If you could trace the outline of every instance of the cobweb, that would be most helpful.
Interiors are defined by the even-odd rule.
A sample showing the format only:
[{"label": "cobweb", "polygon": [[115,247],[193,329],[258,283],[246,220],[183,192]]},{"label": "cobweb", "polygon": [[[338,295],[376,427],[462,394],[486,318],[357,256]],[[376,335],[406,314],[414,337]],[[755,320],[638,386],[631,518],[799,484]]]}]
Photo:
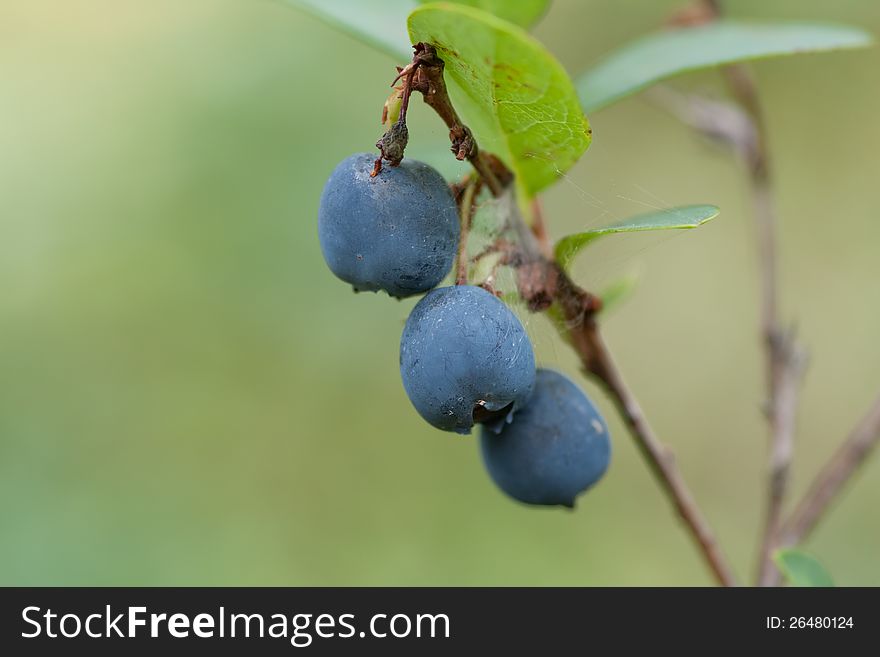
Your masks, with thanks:
[{"label": "cobweb", "polygon": [[[668,210],[674,205],[637,181],[616,179],[602,174],[591,174],[591,187],[597,191],[588,190],[575,177],[556,168],[560,181],[549,194],[549,202],[545,203],[545,219],[552,243],[567,234],[595,229],[644,212]],[[586,248],[576,261],[573,272],[574,281],[592,293],[601,295],[606,288],[623,278],[638,278],[644,254],[664,242],[675,237],[681,231],[664,231],[636,237],[612,236]],[[572,363],[574,356],[551,321],[542,313],[531,313],[518,295],[514,271],[509,267],[502,266],[497,269],[492,284],[521,320],[531,338],[539,364],[554,367],[561,363]],[[497,201],[484,192],[479,198],[468,243],[468,253],[471,258],[480,253],[506,230]],[[567,216],[554,216],[562,205]],[[571,222],[574,215],[579,221]]]}]

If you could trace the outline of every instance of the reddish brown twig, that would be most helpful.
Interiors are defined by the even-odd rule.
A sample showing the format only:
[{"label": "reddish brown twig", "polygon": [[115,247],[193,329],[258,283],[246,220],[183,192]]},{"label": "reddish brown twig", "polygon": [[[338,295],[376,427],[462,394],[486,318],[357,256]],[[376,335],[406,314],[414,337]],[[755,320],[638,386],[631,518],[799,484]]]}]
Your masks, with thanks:
[{"label": "reddish brown twig", "polygon": [[570,343],[578,355],[586,372],[594,376],[603,384],[631,431],[640,450],[693,538],[716,580],[724,586],[736,586],[735,576],[681,474],[670,451],[658,439],[631,390],[627,386],[601,336],[595,317],[601,306],[600,300],[577,286],[557,263],[548,259],[533,247],[527,250],[517,268],[517,278],[520,295],[532,310],[546,309],[552,302],[558,304],[565,321],[565,328]]},{"label": "reddish brown twig", "polygon": [[535,198],[532,203],[531,229],[536,239],[542,254],[546,259],[553,259],[554,255],[552,246],[544,218],[542,206],[539,200]]},{"label": "reddish brown twig", "polygon": [[401,105],[398,119],[376,144],[381,154],[376,166],[381,171],[381,161],[385,159],[395,166],[402,160],[408,137],[406,129],[406,117],[410,98],[413,91],[421,92],[424,100],[448,126],[452,152],[458,160],[468,160],[494,195],[499,196],[512,181],[512,174],[498,158],[480,151],[471,131],[461,120],[450,100],[444,78],[445,64],[432,45],[422,43],[413,45],[414,53],[412,60],[406,67],[400,68],[391,86],[402,80]]},{"label": "reddish brown twig", "polygon": [[680,517],[697,543],[716,580],[724,586],[736,586],[736,579],[710,527],[702,515],[676,464],[673,454],[660,441],[649,424],[638,402],[624,381],[594,322],[590,320],[573,330],[573,343],[585,365],[604,383],[623,418],[638,439],[636,443],[675,507]]}]

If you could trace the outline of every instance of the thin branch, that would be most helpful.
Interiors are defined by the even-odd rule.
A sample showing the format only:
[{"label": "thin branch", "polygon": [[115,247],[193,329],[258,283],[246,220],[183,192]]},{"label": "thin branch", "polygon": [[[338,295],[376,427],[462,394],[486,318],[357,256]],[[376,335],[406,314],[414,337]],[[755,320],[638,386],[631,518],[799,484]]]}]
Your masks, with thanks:
[{"label": "thin branch", "polygon": [[539,200],[535,198],[532,203],[532,216],[531,229],[543,256],[549,260],[553,260],[553,250],[548,232],[547,233],[546,223],[544,219],[542,206]]},{"label": "thin branch", "polygon": [[458,160],[468,160],[494,195],[500,195],[511,178],[509,171],[498,161],[488,157],[480,151],[470,130],[460,119],[449,98],[444,79],[444,61],[438,57],[435,49],[426,43],[415,44],[414,62],[419,62],[416,73],[411,82],[412,88],[422,93],[425,103],[432,107],[448,127],[452,151]]},{"label": "thin branch", "polygon": [[591,359],[600,362],[604,382],[619,410],[637,439],[637,444],[693,537],[718,582],[724,586],[736,586],[736,579],[722,552],[708,523],[703,517],[677,466],[673,455],[669,449],[661,443],[647,421],[641,408],[633,394],[624,382],[596,327],[586,328],[586,334],[592,343]]},{"label": "thin branch", "polygon": [[594,315],[601,309],[601,300],[577,286],[557,263],[541,255],[538,239],[529,231],[526,236],[533,245],[531,261],[521,264],[517,271],[520,294],[532,309],[546,308],[548,299],[557,303],[563,315],[570,344],[579,356],[585,371],[598,379],[605,387],[630,430],[636,443],[662,488],[680,516],[718,583],[724,586],[736,586],[736,579],[707,521],[703,516],[681,474],[670,450],[660,442],[647,420],[634,395],[625,383],[599,331]]},{"label": "thin branch", "polygon": [[784,545],[793,545],[802,541],[811,533],[842,489],[868,457],[873,449],[880,441],[880,397],[878,397],[868,411],[816,477],[804,497],[796,507],[789,520],[785,523],[782,535]]},{"label": "thin branch", "polygon": [[[777,221],[772,199],[767,140],[757,89],[746,67],[735,64],[724,69],[730,89],[740,105],[740,112],[731,111],[731,107],[715,101],[685,96],[661,89],[654,92],[652,98],[704,134],[728,143],[741,155],[748,166],[757,228],[762,281],[761,328],[766,350],[766,373],[768,392],[767,413],[771,428],[768,497],[764,532],[761,544],[758,584],[768,586],[778,586],[782,578],[771,559],[776,547],[796,544],[808,536],[831,506],[833,501],[880,440],[880,400],[879,398],[820,472],[787,522],[783,522],[782,512],[792,461],[798,388],[806,365],[806,353],[795,341],[793,332],[781,329],[778,313],[777,249]],[[703,9],[708,10],[708,21],[717,18],[721,11],[721,0],[703,0]]]},{"label": "thin branch", "polygon": [[474,204],[480,183],[480,178],[469,180],[462,193],[459,204],[460,228],[460,234],[456,262],[456,285],[466,285],[468,278],[468,264],[467,250],[468,238],[473,218]]},{"label": "thin branch", "polygon": [[777,571],[772,561],[772,553],[779,541],[783,509],[793,454],[799,386],[806,366],[806,352],[795,343],[793,332],[784,332],[779,324],[778,315],[776,217],[772,202],[772,191],[767,166],[767,145],[762,132],[756,92],[745,72],[736,70],[732,74],[740,103],[736,104],[683,94],[664,87],[657,87],[649,92],[650,99],[702,134],[729,147],[742,158],[748,168],[757,236],[761,274],[761,305],[760,312],[761,332],[766,351],[767,415],[770,427],[768,458],[767,504],[763,534],[759,548],[759,583],[768,585],[775,579]]},{"label": "thin branch", "polygon": [[[569,327],[569,334],[572,346],[579,355],[586,370],[596,376],[605,386],[611,397],[630,429],[642,454],[695,541],[703,557],[719,584],[726,586],[736,586],[736,579],[707,521],[703,516],[681,474],[670,450],[660,442],[647,420],[637,400],[624,381],[590,313],[583,313],[578,317],[576,306],[566,308],[565,300],[578,295],[575,287],[571,292],[563,292],[560,299]],[[560,287],[574,286],[566,277]]]},{"label": "thin branch", "polygon": [[739,64],[725,68],[731,89],[756,128],[754,146],[746,160],[751,185],[753,214],[756,222],[761,281],[760,323],[765,349],[765,370],[767,393],[767,415],[770,427],[767,502],[764,530],[759,552],[758,585],[771,585],[777,578],[777,569],[771,557],[780,540],[782,514],[793,456],[798,390],[806,362],[805,352],[795,341],[793,332],[782,329],[779,317],[778,252],[778,221],[773,201],[772,184],[768,165],[769,151],[757,89],[747,69]]},{"label": "thin branch", "polygon": [[[806,359],[805,352],[795,341],[793,331],[784,331],[779,318],[778,264],[778,223],[774,205],[769,164],[769,147],[760,99],[757,87],[747,67],[739,63],[722,68],[728,84],[742,111],[726,132],[715,127],[712,136],[726,138],[743,159],[748,169],[752,200],[752,210],[756,224],[761,286],[760,309],[760,327],[765,350],[766,410],[769,426],[767,502],[763,535],[760,542],[757,580],[759,585],[771,585],[777,580],[778,572],[772,560],[773,551],[780,541],[782,515],[793,454],[799,383],[803,375]],[[703,0],[702,5],[709,21],[718,18],[723,10],[721,0]],[[742,129],[743,116],[751,125],[751,129]]]},{"label": "thin branch", "polygon": [[736,103],[714,99],[695,94],[685,94],[668,85],[658,84],[645,91],[644,96],[648,100],[700,134],[712,141],[732,150],[747,163],[753,161],[758,139],[756,128],[749,115]]},{"label": "thin branch", "polygon": [[773,207],[771,184],[767,167],[767,145],[764,137],[756,91],[745,71],[732,68],[728,73],[733,88],[740,102],[735,104],[680,93],[664,87],[657,87],[649,92],[650,99],[702,134],[729,147],[742,158],[748,168],[754,216],[756,222],[761,278],[760,324],[765,350],[767,402],[765,407],[770,429],[768,456],[767,508],[759,551],[758,583],[766,586],[775,579],[777,571],[772,561],[772,552],[779,542],[783,510],[793,453],[799,385],[806,365],[806,354],[795,342],[793,333],[783,331],[779,324],[778,314],[776,214]]},{"label": "thin branch", "polygon": [[785,365],[777,369],[780,380],[774,382],[774,410],[771,415],[771,437],[769,463],[768,497],[763,538],[761,545],[758,584],[762,586],[774,586],[778,582],[779,573],[772,558],[774,552],[782,540],[783,507],[789,484],[791,465],[793,458],[797,403],[799,388],[807,362],[806,353],[795,345],[793,341],[785,337]]}]

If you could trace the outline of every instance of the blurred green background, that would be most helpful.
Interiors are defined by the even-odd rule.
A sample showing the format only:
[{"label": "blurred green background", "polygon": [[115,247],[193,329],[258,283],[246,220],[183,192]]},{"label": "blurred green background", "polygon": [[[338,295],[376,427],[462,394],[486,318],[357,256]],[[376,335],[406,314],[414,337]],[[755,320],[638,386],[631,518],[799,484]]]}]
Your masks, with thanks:
[{"label": "blurred green background", "polygon": [[[0,584],[372,585],[703,585],[711,580],[608,402],[592,383],[583,383],[605,410],[616,441],[612,469],[575,511],[530,509],[505,499],[484,474],[475,440],[436,432],[421,421],[405,398],[397,368],[398,335],[412,302],[352,292],[324,267],[316,238],[317,199],[329,170],[348,153],[372,149],[395,62],[275,0],[1,0],[0,5]],[[765,445],[752,226],[743,171],[732,160],[638,96],[592,116],[595,143],[569,176],[546,195],[546,212],[555,236],[661,205],[715,202],[724,214],[704,228],[674,237],[624,236],[605,239],[578,260],[577,279],[594,290],[638,268],[643,281],[635,297],[607,319],[606,336],[659,434],[675,451],[681,467],[742,577],[751,576],[762,511]],[[802,405],[793,487],[798,494],[880,389],[880,220],[876,208],[880,144],[880,49],[767,61],[755,65],[771,134],[781,219],[783,307],[813,354]],[[557,1],[535,32],[574,74],[620,43],[659,26],[678,1]],[[842,585],[880,585],[880,464],[875,457],[808,544]],[[880,6],[869,0],[729,1],[732,16],[847,21],[880,34]],[[541,361],[576,375],[576,361],[541,317],[527,321]],[[434,145],[445,138],[438,121],[416,102],[410,141]],[[716,75],[702,74],[675,83],[680,88],[721,93]]]}]

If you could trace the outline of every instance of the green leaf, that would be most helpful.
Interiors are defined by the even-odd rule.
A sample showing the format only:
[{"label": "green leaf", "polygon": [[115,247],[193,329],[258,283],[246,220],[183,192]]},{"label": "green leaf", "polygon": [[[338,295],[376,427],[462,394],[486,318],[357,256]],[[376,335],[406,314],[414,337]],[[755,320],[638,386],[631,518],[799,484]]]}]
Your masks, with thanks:
[{"label": "green leaf", "polygon": [[[454,0],[458,3],[481,9],[498,17],[526,28],[534,24],[546,11],[550,3],[548,0]],[[422,4],[427,4],[432,0],[418,0]]]},{"label": "green leaf", "polygon": [[752,23],[732,21],[718,21],[704,26],[671,30],[644,37],[621,47],[608,55],[596,66],[578,79],[577,86],[583,107],[588,113],[597,110],[666,78],[695,70],[749,60],[811,52],[871,46],[872,36],[858,28],[831,25],[796,23]]},{"label": "green leaf", "polygon": [[455,106],[475,135],[482,149],[497,154],[515,174],[521,191],[527,198],[551,184],[577,160],[590,144],[590,129],[581,109],[573,84],[559,62],[536,40],[519,27],[483,11],[461,5],[438,3],[422,6],[409,16],[409,30],[412,41],[433,44],[446,64],[446,80]]},{"label": "green leaf", "polygon": [[810,555],[798,549],[791,548],[777,550],[773,557],[775,563],[786,579],[791,585],[799,587],[834,587],[833,581],[830,575],[821,563]]},{"label": "green leaf", "polygon": [[[379,2],[365,2],[361,0],[286,0],[290,4],[340,30],[401,62],[410,61],[412,54],[411,45],[406,29],[406,20],[410,13],[431,0],[383,0]],[[544,14],[549,4],[549,0],[518,0],[514,2],[507,0],[453,0],[458,3],[479,8],[523,27],[528,27]]]},{"label": "green leaf", "polygon": [[564,237],[556,245],[555,253],[557,260],[564,268],[568,267],[576,254],[587,245],[604,235],[629,232],[695,228],[718,216],[720,210],[714,205],[692,205],[672,208],[665,210],[642,214],[602,227]]},{"label": "green leaf", "polygon": [[408,62],[412,56],[412,49],[406,29],[406,20],[411,11],[419,6],[417,0],[384,0],[380,2],[365,2],[361,0],[285,0],[291,4],[340,30],[402,62]]}]

